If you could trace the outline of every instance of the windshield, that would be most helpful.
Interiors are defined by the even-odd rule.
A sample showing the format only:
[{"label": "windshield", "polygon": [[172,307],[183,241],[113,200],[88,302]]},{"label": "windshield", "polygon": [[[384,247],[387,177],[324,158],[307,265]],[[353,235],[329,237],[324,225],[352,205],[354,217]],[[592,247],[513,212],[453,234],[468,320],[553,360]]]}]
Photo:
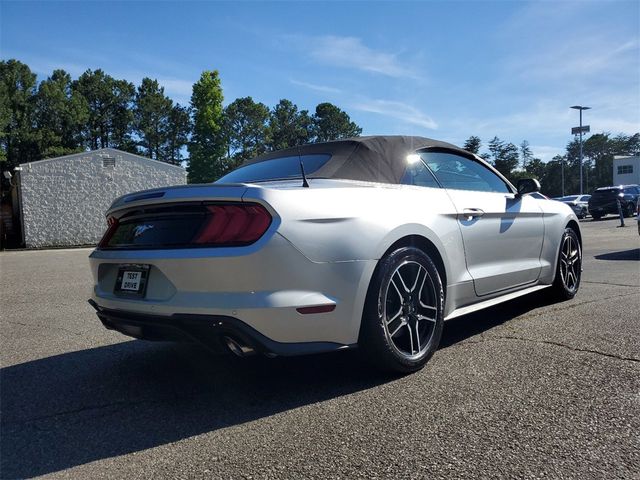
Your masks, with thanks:
[{"label": "windshield", "polygon": [[300,161],[302,161],[306,175],[310,175],[320,169],[332,156],[328,154],[318,154],[314,155],[292,156],[272,159],[240,167],[217,180],[215,183],[247,183],[296,178],[301,178],[302,176],[300,165]]}]

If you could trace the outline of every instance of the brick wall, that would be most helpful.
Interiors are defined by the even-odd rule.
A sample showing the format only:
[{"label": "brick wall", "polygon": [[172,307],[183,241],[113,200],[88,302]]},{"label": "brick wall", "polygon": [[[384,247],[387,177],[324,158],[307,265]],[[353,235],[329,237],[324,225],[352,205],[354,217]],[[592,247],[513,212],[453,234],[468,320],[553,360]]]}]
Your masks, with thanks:
[{"label": "brick wall", "polygon": [[[21,180],[23,221],[26,247],[64,246],[96,244],[106,229],[104,214],[114,199],[122,195],[140,190],[186,183],[186,172],[181,168],[112,149],[104,149],[96,151],[84,153],[22,165]],[[115,166],[107,165],[112,163],[115,158]]]}]

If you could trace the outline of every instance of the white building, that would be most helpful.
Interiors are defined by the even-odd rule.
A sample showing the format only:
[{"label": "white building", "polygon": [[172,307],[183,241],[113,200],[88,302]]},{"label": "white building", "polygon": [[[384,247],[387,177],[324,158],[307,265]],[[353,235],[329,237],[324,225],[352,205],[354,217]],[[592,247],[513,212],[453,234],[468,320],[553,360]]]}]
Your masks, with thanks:
[{"label": "white building", "polygon": [[186,183],[186,171],[180,167],[111,148],[97,150],[22,164],[18,170],[19,176],[17,195],[18,199],[23,242],[26,247],[88,245],[97,244],[107,227],[104,214],[115,198],[131,192]]},{"label": "white building", "polygon": [[640,184],[640,156],[615,156],[613,162],[613,185],[619,185]]}]

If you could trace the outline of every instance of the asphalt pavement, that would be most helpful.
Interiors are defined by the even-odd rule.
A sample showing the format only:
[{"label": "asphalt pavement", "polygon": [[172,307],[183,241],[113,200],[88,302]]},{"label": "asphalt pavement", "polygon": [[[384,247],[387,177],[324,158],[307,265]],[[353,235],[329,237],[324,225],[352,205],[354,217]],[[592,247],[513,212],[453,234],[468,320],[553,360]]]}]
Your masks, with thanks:
[{"label": "asphalt pavement", "polygon": [[102,328],[87,301],[91,284],[86,249],[0,252],[0,477],[103,478],[403,478],[640,478],[640,240],[634,218],[622,229],[614,217],[597,222],[583,220],[584,268],[581,290],[573,301],[554,303],[542,292],[447,322],[440,349],[421,372],[399,378],[374,372],[353,352],[284,359],[215,357],[197,346],[135,341]]}]

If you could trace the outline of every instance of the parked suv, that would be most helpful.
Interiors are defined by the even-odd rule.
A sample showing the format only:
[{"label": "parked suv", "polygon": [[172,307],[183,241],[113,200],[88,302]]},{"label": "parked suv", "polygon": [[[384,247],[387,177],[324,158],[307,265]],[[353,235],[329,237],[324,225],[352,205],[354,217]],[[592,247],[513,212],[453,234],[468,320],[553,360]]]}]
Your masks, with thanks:
[{"label": "parked suv", "polygon": [[618,214],[617,200],[619,199],[624,216],[629,217],[634,215],[640,194],[640,187],[637,185],[623,185],[619,186],[614,186],[598,188],[592,195],[588,203],[588,209],[594,220],[598,220],[607,214]]}]

